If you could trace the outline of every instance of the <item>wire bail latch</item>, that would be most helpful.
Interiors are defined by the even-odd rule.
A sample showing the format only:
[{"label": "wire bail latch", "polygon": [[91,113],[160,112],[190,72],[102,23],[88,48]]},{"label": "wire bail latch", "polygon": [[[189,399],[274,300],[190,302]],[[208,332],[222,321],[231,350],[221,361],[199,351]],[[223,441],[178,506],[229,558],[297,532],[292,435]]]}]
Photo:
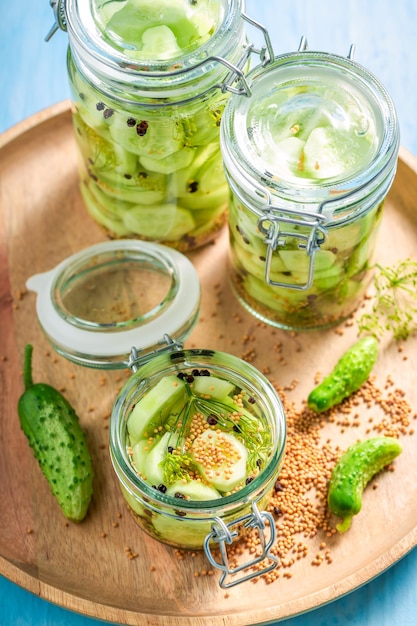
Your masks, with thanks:
[{"label": "wire bail latch", "polygon": [[143,365],[158,355],[165,353],[170,353],[174,351],[181,351],[183,348],[183,343],[172,338],[168,334],[164,334],[162,340],[158,343],[162,346],[151,351],[143,353],[143,350],[132,347],[130,352],[130,356],[126,366],[134,373]]},{"label": "wire bail latch", "polygon": [[[270,551],[276,540],[276,530],[273,516],[267,511],[260,512],[255,502],[252,502],[252,512],[237,519],[227,524],[219,517],[214,518],[211,532],[206,537],[204,543],[204,551],[211,565],[222,571],[219,581],[220,588],[228,588],[257,577],[273,570],[279,565],[279,559]],[[253,528],[257,529],[261,548],[261,554],[233,568],[229,563],[226,544],[230,545],[239,535],[238,531],[232,529],[240,526],[248,529]],[[266,559],[267,562],[264,567],[246,573],[234,580],[227,580],[227,576],[231,577],[260,563]],[[217,561],[212,554],[210,542],[218,544],[221,560]],[[267,527],[269,528],[269,537],[265,536]]]},{"label": "wire bail latch", "polygon": [[[327,218],[321,213],[322,205],[318,212],[307,212],[295,209],[281,209],[269,203],[258,220],[258,228],[264,236],[264,241],[267,247],[265,262],[265,280],[267,284],[276,287],[283,287],[298,290],[306,290],[310,288],[313,282],[316,253],[326,238],[327,232],[325,225]],[[309,259],[309,263],[306,282],[302,284],[278,281],[274,281],[271,277],[273,254],[279,248],[284,248],[289,238],[298,241],[297,249],[305,251]],[[286,228],[294,225],[295,229]]]},{"label": "wire bail latch", "polygon": [[45,41],[48,42],[56,32],[60,29],[67,32],[67,24],[65,12],[65,0],[50,0],[50,5],[53,10],[55,18],[55,22],[45,37]]}]

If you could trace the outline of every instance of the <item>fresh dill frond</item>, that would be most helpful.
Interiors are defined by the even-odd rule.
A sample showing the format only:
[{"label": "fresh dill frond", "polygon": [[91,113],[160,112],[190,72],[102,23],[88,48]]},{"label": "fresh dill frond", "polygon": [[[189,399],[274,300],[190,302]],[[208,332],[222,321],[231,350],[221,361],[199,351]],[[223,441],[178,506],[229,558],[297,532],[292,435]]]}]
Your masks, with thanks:
[{"label": "fresh dill frond", "polygon": [[268,429],[260,427],[262,423],[258,416],[251,413],[237,404],[230,398],[230,403],[226,404],[215,399],[195,398],[195,403],[198,408],[199,412],[206,416],[212,415],[216,416],[218,426],[228,432],[232,432],[245,446],[248,451],[248,457],[247,468],[248,474],[256,473],[260,469],[260,465],[267,457],[271,448],[271,437]]},{"label": "fresh dill frond", "polygon": [[387,332],[391,333],[395,340],[405,340],[417,330],[417,261],[407,259],[388,267],[377,264],[374,280],[375,294],[372,305],[371,312],[362,314],[358,320],[359,334],[368,333],[379,339]]},{"label": "fresh dill frond", "polygon": [[191,455],[187,453],[178,453],[175,451],[170,454],[166,454],[161,462],[161,466],[164,474],[164,483],[169,486],[176,482],[185,480],[186,482],[190,481],[190,471],[195,468],[195,464]]}]

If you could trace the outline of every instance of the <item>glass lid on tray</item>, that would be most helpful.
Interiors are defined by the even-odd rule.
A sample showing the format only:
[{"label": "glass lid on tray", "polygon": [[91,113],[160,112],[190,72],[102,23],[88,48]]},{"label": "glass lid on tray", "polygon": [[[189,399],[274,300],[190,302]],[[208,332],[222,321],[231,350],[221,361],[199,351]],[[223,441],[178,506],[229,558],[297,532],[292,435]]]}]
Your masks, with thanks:
[{"label": "glass lid on tray", "polygon": [[142,358],[164,349],[164,344],[183,341],[191,331],[198,319],[200,303],[200,284],[195,268],[187,258],[177,251],[158,244],[135,240],[121,240],[101,243],[80,251],[64,260],[53,269],[33,276],[27,282],[28,289],[37,293],[37,312],[39,323],[56,351],[72,361],[81,365],[104,369],[119,369],[131,366],[132,355],[140,354]]}]

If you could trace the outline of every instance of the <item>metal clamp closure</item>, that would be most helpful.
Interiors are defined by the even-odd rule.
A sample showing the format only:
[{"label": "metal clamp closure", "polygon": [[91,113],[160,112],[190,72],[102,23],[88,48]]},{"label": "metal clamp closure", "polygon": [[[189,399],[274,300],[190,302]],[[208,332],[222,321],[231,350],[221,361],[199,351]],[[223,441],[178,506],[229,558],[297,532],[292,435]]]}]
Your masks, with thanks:
[{"label": "metal clamp closure", "polygon": [[143,351],[134,347],[131,348],[130,356],[127,365],[134,374],[139,368],[141,366],[148,362],[156,356],[165,353],[170,353],[174,351],[181,351],[184,344],[172,338],[168,334],[164,334],[160,343],[161,347],[148,352],[143,353]]},{"label": "metal clamp closure", "polygon": [[57,31],[59,29],[66,31],[67,29],[67,24],[65,12],[65,0],[50,0],[50,5],[53,10],[55,18],[55,22],[45,37],[45,41],[48,42]]},{"label": "metal clamp closure", "polygon": [[[270,286],[288,288],[296,290],[306,290],[310,288],[313,281],[316,252],[320,249],[321,244],[325,241],[327,234],[327,229],[323,226],[327,219],[321,212],[314,212],[310,213],[295,209],[287,210],[278,208],[268,204],[263,214],[258,220],[258,228],[264,236],[264,240],[267,247],[265,263],[265,280]],[[277,248],[284,247],[288,238],[299,240],[297,248],[305,251],[309,260],[307,279],[305,284],[275,281],[271,277],[273,254]],[[283,230],[282,225],[301,226],[305,232],[293,230]]]},{"label": "metal clamp closure", "polygon": [[[265,44],[260,48],[255,48],[254,44],[250,43],[246,46],[241,58],[237,61],[236,65],[231,64],[225,59],[221,57],[209,57],[223,64],[231,70],[223,82],[221,88],[223,92],[227,91],[237,95],[243,95],[249,98],[252,94],[251,89],[246,79],[244,71],[249,59],[252,54],[258,54],[261,65],[265,66],[274,59],[274,53],[270,37],[266,28],[261,24],[254,20],[244,13],[242,13],[242,19],[262,32]],[[236,81],[238,86],[232,86]]]},{"label": "metal clamp closure", "polygon": [[[216,517],[212,526],[212,530],[205,538],[204,547],[205,553],[211,565],[222,571],[219,581],[220,588],[228,588],[260,576],[276,568],[279,562],[278,558],[270,551],[276,540],[276,530],[273,516],[268,512],[259,512],[256,502],[252,502],[252,512],[239,518],[227,524],[220,518]],[[229,563],[226,544],[230,545],[239,535],[238,531],[231,528],[241,526],[247,529],[256,528],[259,536],[261,551],[259,555],[233,568]],[[256,565],[266,559],[268,562],[264,567],[248,572],[236,579],[227,581],[226,577],[235,575]],[[215,542],[219,546],[221,561],[215,559],[211,551],[210,542]],[[267,540],[265,530],[269,527],[269,537]]]}]

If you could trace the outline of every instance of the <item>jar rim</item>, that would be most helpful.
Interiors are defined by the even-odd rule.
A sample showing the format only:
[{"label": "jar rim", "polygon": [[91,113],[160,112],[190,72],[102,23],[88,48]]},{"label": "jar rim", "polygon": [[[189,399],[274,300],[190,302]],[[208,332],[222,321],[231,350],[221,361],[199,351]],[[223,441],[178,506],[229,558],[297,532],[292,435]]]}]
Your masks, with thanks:
[{"label": "jar rim", "polygon": [[[256,201],[263,205],[268,194],[284,201],[314,205],[340,203],[344,206],[354,200],[356,193],[367,195],[370,190],[378,188],[392,173],[395,168],[399,146],[399,130],[395,106],[388,92],[379,80],[367,69],[352,59],[327,52],[305,50],[278,55],[270,64],[253,68],[246,77],[252,92],[251,98],[245,100],[233,94],[226,105],[221,125],[221,147],[227,175]],[[249,111],[260,99],[268,80],[275,90],[282,84],[290,83],[291,72],[295,73],[296,78],[308,85],[315,73],[324,72],[327,76],[324,85],[341,73],[345,81],[361,91],[368,99],[373,112],[378,116],[382,132],[372,158],[368,164],[347,176],[342,175],[312,184],[301,177],[289,181],[267,167],[262,156],[257,155],[250,137],[251,130],[247,120]],[[333,207],[328,213],[334,213]]]},{"label": "jar rim", "polygon": [[[130,353],[132,348],[145,352],[154,350],[167,334],[179,343],[189,334],[197,321],[200,307],[200,285],[198,276],[192,263],[180,252],[157,243],[126,239],[99,243],[82,250],[65,259],[54,268],[46,272],[34,275],[27,280],[28,289],[37,293],[36,309],[39,322],[56,351],[77,364],[104,369],[118,369],[128,367]],[[88,310],[84,315],[77,312],[78,302],[83,298],[88,287],[89,274],[93,275],[94,289],[100,289],[104,292],[106,315],[115,316],[113,297],[108,277],[113,269],[120,269],[113,282],[118,283],[122,277],[130,283],[132,267],[139,275],[149,268],[155,280],[157,274],[162,274],[164,281],[159,298],[152,302],[148,311],[126,315],[122,322],[114,322],[115,317],[93,321]],[[63,293],[77,287],[79,282],[79,288],[73,302],[67,306],[63,299]],[[147,275],[140,278],[142,283],[150,280]],[[138,294],[132,294],[136,299]]]},{"label": "jar rim", "polygon": [[[187,84],[191,80],[206,78],[212,69],[220,66],[217,57],[227,58],[236,51],[235,41],[229,35],[239,30],[238,24],[243,13],[245,0],[223,0],[222,7],[224,14],[215,31],[209,39],[196,49],[172,59],[147,61],[146,59],[136,60],[123,54],[104,40],[95,24],[91,6],[92,0],[85,2],[81,0],[66,0],[65,6],[66,16],[66,25],[73,55],[81,60],[81,65],[86,68],[94,67],[97,73],[120,84],[133,80],[135,85],[147,87],[154,82],[156,88],[161,88],[161,79],[166,83],[165,88]],[[221,65],[223,74],[226,69]]]},{"label": "jar rim", "polygon": [[[149,497],[156,504],[171,506],[177,509],[184,509],[190,512],[210,512],[208,519],[212,519],[218,509],[226,508],[246,501],[250,495],[262,489],[271,479],[284,456],[287,436],[286,419],[283,405],[278,394],[270,381],[250,363],[244,361],[244,382],[254,393],[256,384],[262,389],[263,401],[269,408],[268,414],[276,421],[272,426],[276,429],[273,453],[267,464],[251,482],[234,493],[213,500],[195,501],[181,500],[158,491],[136,474],[129,460],[125,441],[127,417],[126,413],[131,403],[132,388],[137,385],[139,379],[143,383],[150,371],[156,371],[169,363],[170,357],[165,354],[156,357],[146,364],[127,381],[117,397],[113,406],[110,422],[110,454],[113,466],[119,479],[126,489],[140,491],[142,497],[146,498],[146,506],[150,506]],[[197,367],[197,362],[202,367],[218,368],[223,370],[226,376],[236,377],[236,372],[242,365],[242,360],[238,357],[225,352],[203,349],[187,349],[175,353],[173,360],[175,364],[185,363],[187,368]],[[212,361],[216,359],[220,362],[214,366]]]}]

